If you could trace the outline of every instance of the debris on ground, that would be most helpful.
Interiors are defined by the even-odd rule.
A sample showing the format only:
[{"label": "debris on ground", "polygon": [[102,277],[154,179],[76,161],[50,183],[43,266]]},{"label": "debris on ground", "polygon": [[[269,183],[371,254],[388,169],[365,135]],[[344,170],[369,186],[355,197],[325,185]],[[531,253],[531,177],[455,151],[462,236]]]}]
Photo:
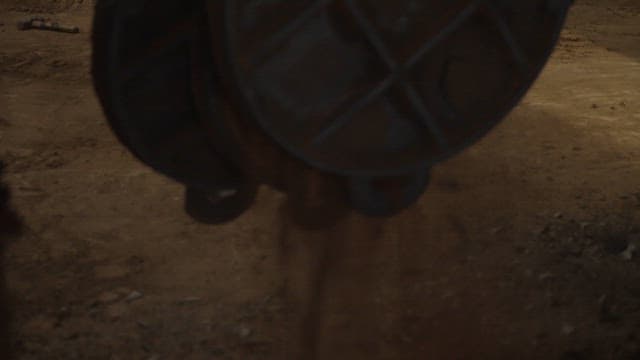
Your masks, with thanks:
[{"label": "debris on ground", "polygon": [[132,291],[125,299],[125,301],[130,302],[132,302],[139,299],[143,297],[143,295],[141,292],[137,291]]},{"label": "debris on ground", "polygon": [[570,335],[574,333],[575,329],[575,327],[570,324],[566,323],[562,325],[561,332],[565,335]]},{"label": "debris on ground", "polygon": [[35,29],[38,30],[44,30],[75,34],[80,32],[79,28],[74,26],[68,26],[62,25],[47,18],[38,17],[34,17],[27,20],[19,21],[17,25],[18,30],[22,31]]},{"label": "debris on ground", "polygon": [[199,302],[203,299],[202,298],[193,296],[189,297],[188,297],[178,300],[177,303],[179,305],[183,305],[195,303]]},{"label": "debris on ground", "polygon": [[246,326],[242,325],[240,326],[239,326],[235,329],[235,333],[240,337],[244,339],[248,338],[252,333],[252,330]]},{"label": "debris on ground", "polygon": [[628,261],[631,260],[636,250],[636,245],[632,243],[629,243],[627,247],[621,254],[621,256],[623,259]]}]

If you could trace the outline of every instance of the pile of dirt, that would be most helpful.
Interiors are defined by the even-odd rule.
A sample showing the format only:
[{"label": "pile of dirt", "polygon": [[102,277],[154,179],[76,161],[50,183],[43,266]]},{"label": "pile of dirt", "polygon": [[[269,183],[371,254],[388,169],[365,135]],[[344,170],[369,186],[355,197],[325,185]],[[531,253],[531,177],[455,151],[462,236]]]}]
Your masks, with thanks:
[{"label": "pile of dirt", "polygon": [[5,0],[0,7],[6,10],[33,13],[50,13],[50,14],[62,12],[70,10],[91,1],[87,0],[17,0]]}]

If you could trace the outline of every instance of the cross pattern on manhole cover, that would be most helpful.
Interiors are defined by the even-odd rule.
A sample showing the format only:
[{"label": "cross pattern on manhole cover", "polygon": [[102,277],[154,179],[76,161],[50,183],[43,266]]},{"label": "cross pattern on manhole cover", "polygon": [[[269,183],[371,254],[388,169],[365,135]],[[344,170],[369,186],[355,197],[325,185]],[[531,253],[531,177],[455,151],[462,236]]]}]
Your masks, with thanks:
[{"label": "cross pattern on manhole cover", "polygon": [[[359,30],[364,34],[367,40],[381,59],[389,72],[386,78],[353,103],[348,105],[346,110],[336,117],[312,139],[312,144],[318,146],[325,142],[328,138],[348,123],[354,114],[379,98],[395,85],[402,89],[406,97],[422,123],[433,137],[441,150],[448,150],[449,143],[415,86],[408,82],[405,75],[434,48],[445,39],[457,30],[469,19],[481,9],[485,10],[498,29],[513,57],[519,70],[523,73],[529,68],[529,61],[521,48],[503,16],[491,1],[483,0],[472,1],[457,14],[449,23],[434,36],[420,46],[416,52],[403,63],[396,60],[375,27],[355,0],[338,0],[344,1],[350,14],[355,20]],[[259,62],[273,52],[295,32],[328,6],[337,0],[317,0],[307,9],[294,20],[285,25],[282,29],[266,41],[253,60]]]}]

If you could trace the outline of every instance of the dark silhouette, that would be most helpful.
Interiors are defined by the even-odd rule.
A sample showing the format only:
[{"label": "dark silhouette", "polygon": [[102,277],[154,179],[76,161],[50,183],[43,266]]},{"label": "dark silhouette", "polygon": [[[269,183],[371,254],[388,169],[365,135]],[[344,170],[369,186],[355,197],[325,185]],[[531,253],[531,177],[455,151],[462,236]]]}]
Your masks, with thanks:
[{"label": "dark silhouette", "polygon": [[[20,221],[15,213],[9,208],[10,194],[8,188],[0,182],[0,358],[5,359],[11,358],[11,340],[9,328],[10,322],[10,314],[4,274],[4,253],[7,243],[10,238],[19,234],[21,226]],[[4,168],[4,164],[0,162],[0,181]]]}]

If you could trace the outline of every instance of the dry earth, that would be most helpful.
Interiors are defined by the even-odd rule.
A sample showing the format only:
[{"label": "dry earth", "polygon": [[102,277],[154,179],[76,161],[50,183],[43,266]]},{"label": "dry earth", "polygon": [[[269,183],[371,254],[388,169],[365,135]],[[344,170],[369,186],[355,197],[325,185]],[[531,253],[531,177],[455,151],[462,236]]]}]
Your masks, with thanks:
[{"label": "dry earth", "polygon": [[[282,359],[298,347],[300,309],[291,303],[292,287],[300,297],[309,296],[299,275],[310,273],[317,251],[326,250],[326,286],[317,304],[316,343],[320,359],[640,359],[640,2],[636,0],[578,0],[555,55],[530,94],[494,132],[463,154],[437,167],[432,185],[417,206],[384,223],[351,216],[330,231],[311,233],[294,227],[280,213],[282,196],[265,188],[254,208],[234,223],[214,228],[193,223],[182,211],[181,187],[148,169],[131,157],[108,130],[89,77],[91,6],[88,1],[3,0],[0,4],[0,158],[8,163],[6,180],[14,191],[14,204],[26,221],[26,234],[9,247],[6,264],[14,314],[15,348],[21,359]],[[40,13],[83,29],[79,35],[15,30],[15,21]]]}]

